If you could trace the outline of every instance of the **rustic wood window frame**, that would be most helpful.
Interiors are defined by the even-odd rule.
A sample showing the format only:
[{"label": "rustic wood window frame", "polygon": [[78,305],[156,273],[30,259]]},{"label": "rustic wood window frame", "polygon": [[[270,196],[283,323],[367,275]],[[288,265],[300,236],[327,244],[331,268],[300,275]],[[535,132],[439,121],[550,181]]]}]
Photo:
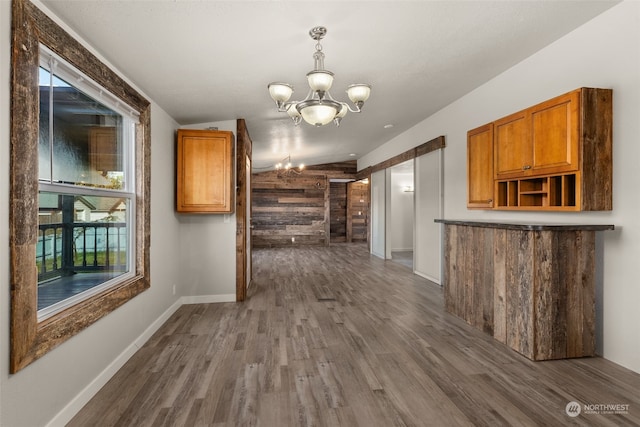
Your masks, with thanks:
[{"label": "rustic wood window frame", "polygon": [[[9,224],[10,230],[11,269],[10,372],[15,373],[148,288],[150,284],[150,212],[150,103],[43,12],[27,0],[14,0],[12,7],[11,123]],[[35,255],[38,231],[38,158],[39,92],[38,76],[40,44],[44,45],[136,110],[141,118],[136,130],[135,152],[136,160],[136,181],[135,244],[137,256],[134,265],[134,276],[41,322],[37,318],[37,271]]]}]

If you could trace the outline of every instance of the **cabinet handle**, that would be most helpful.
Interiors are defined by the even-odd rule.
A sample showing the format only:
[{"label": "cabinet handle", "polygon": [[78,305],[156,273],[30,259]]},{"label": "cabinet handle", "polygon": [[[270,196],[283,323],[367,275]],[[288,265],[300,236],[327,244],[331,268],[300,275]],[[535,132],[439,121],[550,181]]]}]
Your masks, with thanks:
[{"label": "cabinet handle", "polygon": [[524,166],[523,166],[522,170],[527,170],[531,169],[531,166],[530,165],[526,165]]}]

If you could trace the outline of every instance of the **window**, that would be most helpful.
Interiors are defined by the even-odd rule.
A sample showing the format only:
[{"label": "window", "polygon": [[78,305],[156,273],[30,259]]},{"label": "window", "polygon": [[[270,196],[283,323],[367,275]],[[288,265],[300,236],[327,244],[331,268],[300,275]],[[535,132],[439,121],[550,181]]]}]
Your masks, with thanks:
[{"label": "window", "polygon": [[11,373],[16,372],[149,287],[149,263],[150,103],[27,0],[14,0],[13,5],[10,219],[11,277]]},{"label": "window", "polygon": [[131,215],[135,201],[135,175],[131,167],[135,162],[135,127],[140,115],[41,44],[39,76],[39,131],[38,152],[39,158],[38,237],[35,256],[38,269],[38,320],[43,320],[132,276],[131,267],[135,249],[131,243],[135,238]]}]

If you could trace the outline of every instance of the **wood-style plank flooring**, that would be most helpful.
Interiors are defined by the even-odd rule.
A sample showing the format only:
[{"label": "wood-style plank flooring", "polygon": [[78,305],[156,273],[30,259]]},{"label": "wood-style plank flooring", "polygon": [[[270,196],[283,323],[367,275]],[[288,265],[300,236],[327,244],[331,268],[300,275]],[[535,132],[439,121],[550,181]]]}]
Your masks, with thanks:
[{"label": "wood-style plank flooring", "polygon": [[[438,286],[411,273],[406,267],[368,255],[365,245],[340,244],[328,247],[254,250],[254,280],[246,303],[183,305],[72,420],[69,426],[369,426],[559,426],[563,425],[604,426],[640,425],[640,376],[601,358],[533,362],[443,311],[442,291]],[[626,414],[582,414],[572,419],[564,410],[570,401],[591,405],[618,404],[629,406]]]}]

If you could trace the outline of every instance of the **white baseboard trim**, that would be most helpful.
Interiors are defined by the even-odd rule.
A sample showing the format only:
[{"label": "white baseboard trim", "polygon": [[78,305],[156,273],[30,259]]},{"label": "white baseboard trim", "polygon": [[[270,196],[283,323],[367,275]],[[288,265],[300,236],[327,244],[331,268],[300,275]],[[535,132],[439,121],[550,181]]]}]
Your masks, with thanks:
[{"label": "white baseboard trim", "polygon": [[413,248],[393,248],[392,247],[391,252],[407,252],[412,251],[413,253]]},{"label": "white baseboard trim", "polygon": [[92,381],[51,420],[45,425],[48,427],[62,427],[66,425],[113,376],[139,349],[169,318],[183,303],[184,297],[179,299],[172,305],[158,318]]},{"label": "white baseboard trim", "polygon": [[221,295],[212,295],[190,296],[186,296],[181,298],[182,304],[198,304],[217,303],[232,302],[236,302],[236,294],[223,294]]},{"label": "white baseboard trim", "polygon": [[415,274],[428,280],[440,286],[442,286],[441,281],[429,275],[414,270],[414,274]]}]

